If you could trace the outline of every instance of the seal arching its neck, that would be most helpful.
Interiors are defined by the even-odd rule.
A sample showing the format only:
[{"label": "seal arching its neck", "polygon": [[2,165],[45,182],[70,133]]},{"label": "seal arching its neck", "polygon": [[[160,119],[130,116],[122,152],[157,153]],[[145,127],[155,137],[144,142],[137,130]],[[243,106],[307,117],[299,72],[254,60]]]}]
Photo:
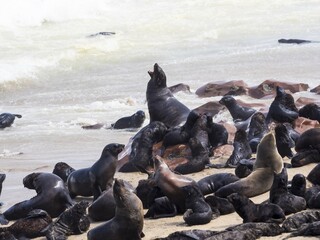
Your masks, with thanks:
[{"label": "seal arching its neck", "polygon": [[257,155],[255,164],[254,168],[263,168],[268,167],[272,168],[274,172],[278,174],[282,171],[283,165],[283,161],[281,156],[278,152],[277,150],[275,137],[273,133],[271,132],[270,132],[264,136],[258,146],[257,151]]}]

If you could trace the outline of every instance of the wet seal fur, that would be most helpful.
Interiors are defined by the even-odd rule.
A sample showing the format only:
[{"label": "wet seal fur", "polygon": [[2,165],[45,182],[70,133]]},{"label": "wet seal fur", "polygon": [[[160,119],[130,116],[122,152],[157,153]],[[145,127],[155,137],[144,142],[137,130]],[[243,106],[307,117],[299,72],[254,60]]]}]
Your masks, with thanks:
[{"label": "wet seal fur", "polygon": [[73,198],[78,195],[85,196],[94,196],[94,199],[96,199],[100,196],[103,191],[112,186],[114,175],[116,170],[117,162],[117,157],[119,153],[123,150],[124,146],[123,144],[112,143],[105,146],[100,157],[91,167],[87,168],[79,169],[71,173],[67,179],[67,183],[70,194]]},{"label": "wet seal fur", "polygon": [[173,127],[178,125],[187,119],[190,109],[180,102],[173,96],[172,92],[168,89],[166,81],[166,76],[164,72],[160,66],[155,62],[153,72],[151,71],[148,72],[151,78],[148,83],[147,87],[146,96],[150,118],[150,122],[156,121],[160,121],[169,127]]},{"label": "wet seal fur", "polygon": [[260,143],[258,147],[256,159],[254,166],[254,171],[250,175],[235,182],[222,187],[216,191],[215,195],[219,197],[226,197],[231,194],[237,192],[242,194],[248,197],[253,197],[263,193],[269,190],[273,183],[274,176],[274,172],[279,173],[282,171],[283,165],[283,161],[277,150],[275,140],[274,134],[271,132],[264,136]]},{"label": "wet seal fur", "polygon": [[45,211],[53,218],[58,217],[66,208],[70,207],[73,203],[72,199],[70,198],[69,193],[62,179],[54,174],[50,173],[44,173],[32,173],[28,175],[23,179],[23,183],[26,188],[33,189],[37,191],[37,196],[27,200],[17,203],[5,211],[2,215],[8,220],[15,220],[26,217],[31,210],[36,209],[41,209]]},{"label": "wet seal fur", "polygon": [[18,114],[5,113],[1,113],[3,114],[0,114],[0,129],[3,129],[7,127],[10,127],[13,123],[16,117],[18,118],[22,118],[22,115]]},{"label": "wet seal fur", "polygon": [[140,110],[130,116],[121,118],[116,121],[115,123],[111,124],[111,128],[116,129],[124,129],[129,128],[131,129],[136,128],[140,128],[143,124],[145,120],[145,115],[144,111]]},{"label": "wet seal fur", "polygon": [[90,220],[86,214],[86,210],[89,204],[89,202],[83,200],[76,203],[71,207],[67,209],[52,223],[51,227],[47,230],[46,235],[47,239],[50,240],[63,239],[67,239],[68,236],[81,234],[85,232],[89,229],[90,225]]},{"label": "wet seal fur", "polygon": [[279,205],[283,210],[286,215],[294,213],[299,212],[306,209],[306,200],[302,197],[293,195],[293,194],[289,192],[287,187],[288,183],[288,177],[286,168],[283,168],[282,172],[278,174],[275,174],[273,184],[270,190],[269,198],[269,202],[272,203]]},{"label": "wet seal fur", "polygon": [[313,210],[307,210],[296,213],[290,216],[285,220],[284,220],[282,224],[282,228],[287,232],[291,232],[297,230],[302,224],[306,223],[310,223],[320,221],[320,210],[315,210],[317,209]]},{"label": "wet seal fur", "polygon": [[234,193],[230,195],[226,198],[234,205],[235,210],[243,220],[243,223],[252,222],[261,222],[280,223],[284,221],[285,217],[285,215],[283,211],[278,205],[270,203],[271,204],[257,204],[253,203],[250,199],[245,196],[238,193]]},{"label": "wet seal fur", "polygon": [[142,231],[144,222],[143,207],[140,199],[133,193],[125,187],[123,180],[115,179],[113,190],[116,203],[116,213],[114,217],[110,220],[90,230],[87,235],[88,240],[106,240],[104,239],[123,240],[125,239],[130,240],[140,240],[144,235]]}]

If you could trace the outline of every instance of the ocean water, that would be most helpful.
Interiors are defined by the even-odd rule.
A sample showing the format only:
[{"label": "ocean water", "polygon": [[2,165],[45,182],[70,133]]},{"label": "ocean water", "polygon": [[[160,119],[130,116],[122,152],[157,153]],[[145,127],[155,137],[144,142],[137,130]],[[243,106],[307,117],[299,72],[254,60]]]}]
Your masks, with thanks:
[{"label": "ocean water", "polygon": [[[72,0],[68,1],[56,0],[7,0],[0,5],[0,112],[18,113],[22,115],[22,119],[17,119],[12,127],[0,131],[0,171],[7,174],[0,199],[4,204],[2,211],[14,203],[36,193],[22,188],[22,178],[33,171],[52,171],[54,164],[60,161],[66,162],[75,168],[87,167],[100,157],[101,151],[106,144],[113,142],[126,144],[134,132],[119,130],[83,130],[80,126],[100,122],[109,125],[121,117],[131,115],[138,110],[143,110],[148,114],[145,95],[147,83],[149,79],[147,71],[152,70],[154,63],[158,63],[166,73],[168,86],[183,82],[189,85],[193,93],[179,93],[175,96],[190,108],[196,107],[214,98],[199,99],[194,93],[196,89],[209,82],[236,80],[242,79],[252,86],[270,78],[283,81],[308,83],[311,88],[320,84],[320,43],[296,45],[278,44],[277,40],[281,38],[296,38],[320,41],[320,0],[281,0],[260,1],[210,0],[160,0],[156,1],[146,0],[117,1],[113,0]],[[100,32],[113,32],[116,34],[90,36]]]}]

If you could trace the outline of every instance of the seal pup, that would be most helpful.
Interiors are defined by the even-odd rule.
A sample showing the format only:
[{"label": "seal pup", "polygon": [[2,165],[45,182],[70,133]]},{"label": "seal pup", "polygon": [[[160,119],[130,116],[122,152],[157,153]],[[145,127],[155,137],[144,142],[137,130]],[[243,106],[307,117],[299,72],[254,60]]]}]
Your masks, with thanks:
[{"label": "seal pup", "polygon": [[112,186],[114,175],[116,170],[117,162],[117,157],[120,152],[124,149],[124,144],[112,143],[105,146],[99,159],[89,168],[85,168],[74,171],[70,174],[67,180],[67,185],[72,199],[78,195],[83,196],[94,196],[94,199],[96,199],[100,196],[103,191]]},{"label": "seal pup", "polygon": [[52,224],[46,233],[47,240],[66,239],[68,236],[81,234],[85,232],[89,229],[90,225],[90,220],[86,214],[86,210],[89,204],[89,202],[83,200],[76,203],[71,207],[67,209],[62,213],[59,216]]},{"label": "seal pup", "polygon": [[307,180],[311,182],[312,184],[316,185],[320,185],[320,164],[317,164],[309,173],[307,176]]},{"label": "seal pup", "polygon": [[310,43],[314,41],[299,39],[280,39],[279,38],[278,43],[289,44],[299,44]]},{"label": "seal pup", "polygon": [[276,96],[271,104],[266,118],[266,122],[269,123],[273,120],[277,122],[282,123],[286,122],[293,123],[295,119],[297,119],[299,115],[298,110],[295,105],[294,100],[294,99],[291,94],[286,93],[283,88],[282,88],[278,86],[276,88]]},{"label": "seal pup", "polygon": [[291,160],[292,167],[298,167],[309,164],[310,163],[315,163],[320,162],[320,156],[319,152],[320,148],[320,128],[312,128],[302,133],[296,143],[295,147],[296,153]]},{"label": "seal pup", "polygon": [[274,172],[279,173],[282,171],[283,165],[283,161],[277,150],[275,140],[274,134],[271,132],[265,135],[258,146],[257,154],[256,159],[254,166],[254,171],[250,175],[235,182],[229,184],[222,187],[216,191],[215,195],[219,197],[226,197],[231,194],[237,192],[242,194],[248,197],[253,197],[263,193],[269,190],[273,183],[274,176]]},{"label": "seal pup", "polygon": [[287,184],[288,186],[288,177],[286,168],[283,168],[281,173],[277,174],[275,174],[273,184],[270,190],[269,197],[269,202],[275,204],[279,205],[283,210],[286,215],[294,213],[299,212],[306,209],[306,200],[302,197],[294,195],[288,191]]},{"label": "seal pup", "polygon": [[111,128],[116,129],[125,129],[130,128],[128,129],[140,128],[143,124],[145,120],[145,115],[144,111],[140,110],[138,111],[132,115],[131,116],[123,117],[119,119],[114,123],[111,124]]},{"label": "seal pup", "polygon": [[286,239],[293,237],[300,236],[319,236],[320,234],[320,221],[316,221],[318,222],[306,223],[301,225],[296,231],[291,233]]},{"label": "seal pup", "polygon": [[219,103],[227,107],[232,117],[234,122],[238,122],[247,120],[247,119],[253,115],[256,111],[255,109],[239,105],[235,99],[231,96],[229,95],[225,95],[227,96],[223,96],[219,101]]},{"label": "seal pup", "polygon": [[235,135],[234,141],[233,143],[234,149],[231,155],[226,162],[225,167],[230,167],[234,168],[238,165],[240,160],[243,159],[247,159],[251,158],[252,154],[252,151],[248,140],[246,131],[242,129],[238,129]]},{"label": "seal pup", "polygon": [[275,128],[275,134],[277,149],[281,157],[286,157],[291,158],[293,157],[293,153],[291,149],[295,147],[295,143],[292,138],[291,138],[288,130],[285,125],[281,124],[277,124]]},{"label": "seal pup", "polygon": [[254,167],[255,159],[241,159],[235,169],[235,175],[239,178],[244,178],[248,176],[252,173]]},{"label": "seal pup", "polygon": [[282,209],[278,205],[270,203],[262,204],[257,204],[253,203],[250,199],[243,195],[238,193],[234,193],[226,197],[233,205],[236,211],[243,220],[243,223],[252,222],[264,222],[277,223],[281,223],[285,220],[285,215]]},{"label": "seal pup", "polygon": [[295,174],[292,179],[291,184],[291,188],[289,190],[291,193],[297,196],[303,197],[304,199],[306,192],[306,179],[304,175],[302,174]]},{"label": "seal pup", "polygon": [[234,206],[225,198],[221,198],[214,195],[210,195],[205,197],[205,201],[209,204],[212,210],[215,214],[216,215],[224,215],[229,214],[235,212]]},{"label": "seal pup", "polygon": [[153,72],[151,71],[148,72],[151,78],[147,85],[146,96],[149,114],[150,116],[150,122],[157,121],[163,122],[166,126],[171,127],[177,126],[186,120],[189,113],[190,109],[176,99],[168,88],[166,81],[166,76],[164,72],[160,66],[155,62]]},{"label": "seal pup", "polygon": [[1,113],[3,114],[0,114],[0,129],[3,129],[7,127],[10,127],[13,123],[16,117],[18,118],[22,118],[22,115],[18,114],[5,113]]},{"label": "seal pup", "polygon": [[143,209],[142,203],[138,197],[128,189],[126,187],[122,179],[115,179],[113,190],[116,203],[116,212],[114,217],[110,220],[90,230],[87,234],[88,240],[103,240],[107,239],[120,240],[140,240],[144,235],[142,231],[144,222]]},{"label": "seal pup", "polygon": [[240,231],[244,231],[248,229],[252,229],[257,230],[261,232],[262,236],[277,236],[283,233],[283,229],[277,223],[259,222],[247,222],[249,223],[244,223],[226,228],[226,230],[231,231],[237,230]]},{"label": "seal pup", "polygon": [[46,173],[41,172],[37,173],[32,173],[26,176],[23,180],[23,184],[25,188],[33,189],[37,192],[37,196],[27,200],[17,203],[9,208],[3,213],[3,217],[8,220],[15,220],[26,217],[31,210],[36,209],[41,209],[45,211],[53,218],[58,217],[65,209],[73,204],[73,202],[69,195],[69,193],[62,179],[56,175],[51,173]]},{"label": "seal pup", "polygon": [[269,130],[268,131],[268,126],[266,123],[264,114],[260,112],[255,112],[252,116],[249,124],[247,137],[249,142],[249,144],[253,153],[256,153],[257,147],[263,137]]},{"label": "seal pup", "polygon": [[314,210],[305,210],[294,214],[288,217],[283,221],[282,226],[282,227],[285,231],[286,232],[291,232],[297,230],[301,225],[305,223],[309,223],[316,222],[320,220],[320,210],[312,209]]},{"label": "seal pup", "polygon": [[318,120],[316,121],[320,122],[320,106],[315,103],[310,103],[308,104],[307,104],[301,108],[300,108],[298,112],[300,117],[304,117],[313,120]]},{"label": "seal pup", "polygon": [[203,195],[199,188],[195,185],[188,185],[182,187],[182,191],[184,192],[186,197],[185,199],[185,203],[186,211],[183,216],[184,221],[190,226],[193,225],[200,225],[209,223],[212,219],[217,217],[221,214],[219,212],[214,215],[210,206],[205,200]]},{"label": "seal pup", "polygon": [[0,228],[0,232],[5,232],[7,231],[11,233],[14,237],[19,239],[34,238],[45,236],[45,232],[44,231],[47,227],[51,225],[52,221],[51,217],[49,215],[46,211],[39,209],[34,209],[28,213],[26,217],[22,218],[21,218],[16,221],[11,225],[7,227],[2,227]]}]

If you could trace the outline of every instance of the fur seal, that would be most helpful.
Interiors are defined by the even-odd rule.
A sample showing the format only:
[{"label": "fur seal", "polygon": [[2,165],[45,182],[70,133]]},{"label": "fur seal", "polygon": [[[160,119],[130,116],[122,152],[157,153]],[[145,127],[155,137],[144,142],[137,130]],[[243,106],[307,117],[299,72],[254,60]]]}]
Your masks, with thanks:
[{"label": "fur seal", "polygon": [[313,120],[318,120],[316,121],[320,122],[320,106],[315,103],[310,103],[308,104],[307,104],[301,108],[300,108],[298,112],[300,117],[304,117]]},{"label": "fur seal", "polygon": [[217,173],[203,178],[198,181],[197,184],[204,196],[205,195],[212,193],[213,193],[219,189],[220,188],[228,184],[239,180],[239,178],[233,174],[231,173]]},{"label": "fur seal", "polygon": [[260,231],[262,234],[262,236],[277,236],[283,233],[283,229],[276,223],[258,222],[247,222],[249,223],[245,223],[230,227],[226,228],[226,230],[231,231],[237,230],[240,231],[244,231],[248,229],[252,229]]},{"label": "fur seal", "polygon": [[[109,188],[109,189],[104,191],[89,207],[88,210],[88,215],[92,221],[105,221],[109,220],[115,216],[116,204],[114,197],[113,190],[113,188]],[[125,181],[123,182],[130,191],[135,192],[134,188],[133,187],[129,182]]]},{"label": "fur seal", "polygon": [[312,210],[305,210],[294,214],[285,219],[282,224],[283,229],[287,232],[291,232],[297,230],[302,224],[306,223],[310,223],[320,221],[320,210],[314,210],[316,209]]},{"label": "fur seal", "polygon": [[269,130],[265,120],[265,116],[263,113],[259,112],[255,112],[252,116],[248,127],[248,134],[247,136],[252,152],[255,153],[257,149],[257,145],[258,145],[262,138]]},{"label": "fur seal", "polygon": [[52,219],[46,211],[39,209],[34,209],[28,213],[26,217],[22,218],[19,219],[9,226],[0,228],[0,232],[5,232],[7,231],[11,233],[14,237],[18,239],[35,238],[43,236],[45,236],[45,229],[50,226],[51,222],[52,224]]},{"label": "fur seal", "polygon": [[132,115],[131,116],[123,117],[117,120],[115,123],[111,124],[111,128],[116,129],[124,129],[128,128],[132,129],[136,128],[140,128],[143,124],[145,120],[145,115],[144,111],[140,110],[138,111]]},{"label": "fur seal", "polygon": [[244,178],[248,176],[252,173],[254,167],[255,159],[241,159],[235,169],[235,175],[240,178]]},{"label": "fur seal", "polygon": [[[182,187],[182,191],[183,191],[186,197],[185,199],[185,203],[186,211],[183,216],[184,221],[189,225],[200,225],[209,223],[213,218],[213,214],[212,210],[210,206],[205,200],[203,195],[200,189],[195,185],[188,185]],[[219,217],[220,213],[218,213]]]},{"label": "fur seal", "polygon": [[279,205],[283,210],[286,215],[298,212],[306,209],[306,200],[302,197],[294,195],[288,191],[287,184],[288,186],[288,177],[286,168],[283,168],[281,173],[277,174],[275,174],[273,184],[270,190],[269,198],[269,202],[272,203]]},{"label": "fur seal", "polygon": [[271,104],[266,118],[266,122],[268,123],[272,120],[281,123],[287,122],[292,123],[296,119],[297,119],[299,115],[298,110],[295,105],[294,100],[291,94],[286,93],[283,88],[277,86],[276,91],[276,96]]},{"label": "fur seal", "polygon": [[189,185],[196,185],[196,182],[192,179],[188,177],[181,175],[176,174],[170,170],[166,163],[165,163],[161,157],[157,155],[154,160],[155,169],[154,178],[156,184],[160,188],[164,195],[168,197],[170,201],[176,205],[179,213],[184,213],[185,209],[185,194],[182,190],[181,187]]},{"label": "fur seal", "polygon": [[252,222],[264,222],[277,223],[281,223],[285,220],[285,215],[282,209],[278,205],[270,203],[261,204],[257,204],[253,203],[250,199],[243,195],[238,193],[234,193],[226,197],[233,205],[236,211],[243,220],[243,223]]},{"label": "fur seal", "polygon": [[252,154],[252,151],[249,142],[247,138],[247,134],[245,130],[240,129],[236,132],[233,144],[234,148],[234,149],[231,155],[226,162],[225,167],[230,167],[234,168],[238,165],[240,160],[244,159],[248,159],[251,158]]},{"label": "fur seal", "polygon": [[213,212],[214,212],[216,216],[218,212],[219,214],[220,215],[224,215],[229,214],[235,212],[234,206],[225,198],[221,198],[214,195],[210,195],[205,197],[205,201],[209,204]]},{"label": "fur seal", "polygon": [[304,175],[302,174],[295,174],[292,179],[291,184],[291,188],[289,189],[291,193],[297,196],[303,197],[304,199],[306,192],[306,179]]},{"label": "fur seal", "polygon": [[313,128],[308,130],[301,134],[297,142],[295,147],[296,153],[291,160],[291,163],[293,167],[298,167],[311,163],[315,163],[320,162],[320,156],[319,152],[320,148],[320,128]]},{"label": "fur seal", "polygon": [[286,157],[291,158],[293,157],[293,153],[291,149],[292,148],[295,146],[295,143],[291,137],[289,132],[285,125],[281,124],[277,124],[275,128],[275,134],[277,149],[281,157]]},{"label": "fur seal", "polygon": [[208,125],[208,127],[207,128],[209,140],[211,147],[213,150],[222,145],[226,145],[228,142],[228,132],[226,128],[226,127],[221,124],[217,123],[214,123],[211,116],[208,116],[208,121],[207,119]]},{"label": "fur seal", "polygon": [[173,127],[178,125],[186,120],[189,113],[190,109],[176,99],[168,88],[166,82],[166,76],[164,72],[160,66],[155,62],[153,72],[151,71],[148,72],[151,78],[148,83],[146,92],[146,96],[150,118],[150,122],[156,121],[160,121],[169,127]]},{"label": "fur seal", "polygon": [[103,240],[107,239],[120,240],[140,240],[144,235],[142,231],[144,222],[143,209],[142,203],[139,198],[126,187],[122,179],[115,179],[113,187],[113,191],[116,204],[116,212],[114,217],[110,220],[90,230],[87,234],[88,240]]},{"label": "fur seal", "polygon": [[219,103],[226,106],[230,113],[232,117],[234,122],[244,121],[246,120],[256,112],[256,110],[255,109],[239,105],[235,99],[231,96],[229,95],[225,95],[227,96],[223,96],[220,100]]},{"label": "fur seal", "polygon": [[55,164],[54,169],[52,173],[58,175],[66,184],[68,176],[73,172],[76,170],[67,164],[68,163],[63,162],[59,162]]},{"label": "fur seal", "polygon": [[32,173],[26,176],[23,180],[23,184],[25,188],[34,189],[38,195],[28,200],[23,201],[16,204],[11,207],[4,212],[3,215],[7,220],[14,220],[26,217],[31,210],[36,209],[41,209],[45,211],[53,218],[58,217],[65,209],[73,204],[73,202],[69,195],[69,193],[62,179],[56,175],[51,173]]},{"label": "fur seal", "polygon": [[23,116],[19,114],[3,113],[1,114],[0,115],[0,129],[3,129],[7,127],[10,127],[13,123],[16,117],[19,118],[20,118]]},{"label": "fur seal", "polygon": [[301,44],[306,43],[310,43],[313,42],[309,40],[297,39],[280,39],[279,38],[278,43],[289,44]]},{"label": "fur seal", "polygon": [[237,181],[233,183],[228,184],[216,191],[215,195],[219,197],[226,197],[231,194],[236,192],[241,193],[247,197],[251,197],[256,196],[270,190],[272,185],[274,176],[274,172],[279,173],[282,171],[283,165],[283,161],[277,150],[275,140],[274,134],[271,132],[265,135],[258,146],[257,154],[253,172],[248,176]]},{"label": "fur seal", "polygon": [[[152,158],[153,156],[153,146],[162,140],[164,136],[167,132],[167,128],[164,123],[158,121],[154,121],[149,124],[139,131],[134,137],[131,146],[131,151],[129,157],[129,164],[132,164],[135,168],[135,169],[145,173],[147,169],[150,170],[153,166]],[[125,165],[118,170],[121,172],[125,170]]]},{"label": "fur seal", "polygon": [[307,180],[311,182],[312,184],[316,185],[320,185],[320,164],[317,164],[309,173],[307,176]]},{"label": "fur seal", "polygon": [[304,224],[299,227],[296,231],[291,233],[286,239],[291,237],[302,236],[319,236],[320,234],[320,221],[316,221],[318,222],[308,223]]},{"label": "fur seal", "polygon": [[85,232],[89,229],[90,225],[90,220],[86,214],[86,210],[89,204],[87,201],[82,200],[82,201],[76,203],[71,207],[67,209],[61,214],[59,216],[53,223],[46,233],[47,240],[66,239],[68,236],[81,234]]},{"label": "fur seal", "polygon": [[78,195],[85,196],[94,196],[94,199],[97,199],[101,194],[101,193],[112,185],[114,175],[116,170],[117,162],[117,156],[124,148],[123,144],[112,143],[105,146],[100,157],[91,167],[87,168],[79,169],[74,171],[70,174],[67,180],[67,184],[70,194],[73,198]]}]

